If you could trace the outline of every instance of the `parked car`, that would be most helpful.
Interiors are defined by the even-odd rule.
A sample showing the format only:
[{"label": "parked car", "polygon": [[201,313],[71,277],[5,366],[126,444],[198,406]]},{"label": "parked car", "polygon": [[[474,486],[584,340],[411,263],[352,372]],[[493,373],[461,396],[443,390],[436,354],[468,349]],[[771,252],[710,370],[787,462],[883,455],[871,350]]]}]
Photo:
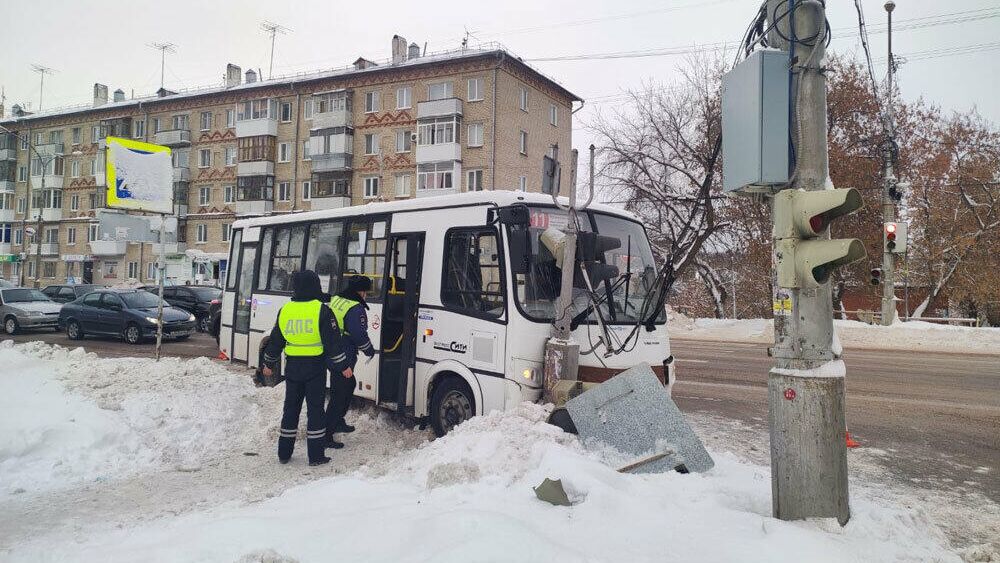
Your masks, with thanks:
[{"label": "parked car", "polygon": [[[73,340],[83,339],[85,335],[107,335],[120,337],[130,344],[137,344],[148,338],[155,338],[157,331],[157,315],[159,299],[149,292],[131,289],[98,289],[64,305],[59,315],[59,325],[65,329],[68,337]],[[163,333],[165,338],[187,339],[195,329],[195,316],[188,312],[165,303],[163,309]]]},{"label": "parked car", "polygon": [[53,328],[59,330],[58,321],[61,304],[54,302],[39,290],[31,288],[0,288],[0,314],[5,332],[10,335],[16,334],[23,329]]},{"label": "parked car", "polygon": [[58,284],[46,286],[41,291],[52,300],[59,303],[67,303],[75,300],[90,292],[103,287],[97,284]]},{"label": "parked car", "polygon": [[[211,310],[214,305],[221,305],[222,289],[216,286],[198,285],[172,286],[164,288],[164,300],[173,306],[187,311],[195,315],[197,322],[197,330],[201,332],[207,332],[211,330],[212,317]],[[141,288],[154,294],[158,294],[158,286],[151,285]]]}]

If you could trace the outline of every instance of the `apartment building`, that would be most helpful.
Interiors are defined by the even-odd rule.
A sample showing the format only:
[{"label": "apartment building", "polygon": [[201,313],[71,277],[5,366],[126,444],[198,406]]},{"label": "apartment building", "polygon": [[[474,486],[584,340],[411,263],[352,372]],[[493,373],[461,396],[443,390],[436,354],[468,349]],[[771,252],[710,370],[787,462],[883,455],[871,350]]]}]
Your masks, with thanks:
[{"label": "apartment building", "polygon": [[[360,57],[349,68],[264,81],[256,70],[227,65],[224,86],[178,93],[162,89],[153,97],[128,99],[120,89],[109,98],[107,86],[95,83],[92,107],[30,114],[18,108],[0,124],[14,133],[0,136],[0,277],[7,279],[33,281],[37,276],[43,285],[69,279],[96,283],[153,282],[160,243],[167,254],[167,279],[177,282],[218,280],[224,271],[231,223],[239,217],[335,208],[379,200],[445,195],[463,191],[501,189],[540,191],[543,158],[557,144],[559,161],[569,163],[574,94],[501,48],[467,49],[429,55],[395,35],[391,59],[378,64]],[[129,137],[173,148],[175,215],[166,221],[164,240],[159,239],[159,219],[105,208],[104,140],[108,136]]]}]

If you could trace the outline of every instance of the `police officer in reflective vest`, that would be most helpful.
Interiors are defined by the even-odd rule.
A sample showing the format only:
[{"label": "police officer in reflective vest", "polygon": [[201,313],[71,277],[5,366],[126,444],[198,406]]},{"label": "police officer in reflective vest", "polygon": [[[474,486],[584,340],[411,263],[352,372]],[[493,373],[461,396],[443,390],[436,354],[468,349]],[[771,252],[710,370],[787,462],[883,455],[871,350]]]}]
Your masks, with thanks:
[{"label": "police officer in reflective vest", "polygon": [[[374,357],[374,349],[368,334],[367,305],[365,301],[366,293],[372,289],[372,282],[370,278],[359,275],[353,275],[348,278],[344,290],[330,299],[330,306],[342,335],[343,348],[346,358],[345,362],[353,371],[359,351],[369,358]],[[349,378],[338,377],[336,372],[331,373],[331,398],[326,412],[327,442],[328,447],[338,448],[343,447],[342,443],[334,439],[333,434],[339,432],[349,433],[354,431],[355,427],[347,424],[344,418],[353,397],[357,383],[353,376]]]},{"label": "police officer in reflective vest", "polygon": [[331,460],[324,453],[326,426],[323,409],[327,369],[341,375],[340,379],[352,377],[352,370],[347,364],[336,322],[328,307],[324,306],[324,296],[318,275],[310,269],[292,274],[293,298],[281,308],[264,353],[264,374],[270,376],[274,369],[280,369],[281,353],[286,355],[285,374],[286,391],[278,447],[278,458],[281,463],[288,463],[293,451],[303,399],[307,406],[307,449],[310,466],[325,464]]}]

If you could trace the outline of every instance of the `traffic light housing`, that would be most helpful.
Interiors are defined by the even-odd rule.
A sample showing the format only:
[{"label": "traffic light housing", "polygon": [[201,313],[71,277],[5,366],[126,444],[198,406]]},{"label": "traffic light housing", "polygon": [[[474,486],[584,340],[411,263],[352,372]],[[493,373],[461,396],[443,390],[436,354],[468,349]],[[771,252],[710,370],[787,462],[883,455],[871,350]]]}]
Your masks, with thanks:
[{"label": "traffic light housing", "polygon": [[[577,233],[576,256],[586,270],[592,284],[596,286],[601,281],[615,278],[620,275],[620,269],[615,265],[602,263],[605,252],[616,249],[621,248],[621,240],[616,237],[601,235],[596,233],[582,231]],[[575,287],[585,287],[585,283],[576,272],[574,282]]]},{"label": "traffic light housing", "polygon": [[799,190],[783,190],[774,195],[774,230],[778,285],[784,288],[806,288],[817,287],[826,282],[835,269],[864,258],[866,254],[863,244],[857,239],[827,239],[822,236],[834,220],[861,208],[862,199],[859,191],[853,188],[809,191]]},{"label": "traffic light housing", "polygon": [[902,254],[906,252],[907,233],[907,224],[902,222],[886,222],[883,226],[884,251],[898,254]]},{"label": "traffic light housing", "polygon": [[872,268],[870,271],[870,283],[873,285],[879,285],[882,281],[882,268]]}]

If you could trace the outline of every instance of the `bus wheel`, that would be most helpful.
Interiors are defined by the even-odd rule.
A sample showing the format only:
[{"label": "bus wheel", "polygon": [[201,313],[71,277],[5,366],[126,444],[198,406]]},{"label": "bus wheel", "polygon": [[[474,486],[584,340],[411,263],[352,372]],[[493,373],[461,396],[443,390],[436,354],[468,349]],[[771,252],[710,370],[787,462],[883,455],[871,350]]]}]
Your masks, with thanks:
[{"label": "bus wheel", "polygon": [[465,381],[455,376],[449,376],[436,386],[431,399],[430,412],[431,424],[437,437],[443,436],[456,426],[475,415],[475,400],[471,390]]}]

